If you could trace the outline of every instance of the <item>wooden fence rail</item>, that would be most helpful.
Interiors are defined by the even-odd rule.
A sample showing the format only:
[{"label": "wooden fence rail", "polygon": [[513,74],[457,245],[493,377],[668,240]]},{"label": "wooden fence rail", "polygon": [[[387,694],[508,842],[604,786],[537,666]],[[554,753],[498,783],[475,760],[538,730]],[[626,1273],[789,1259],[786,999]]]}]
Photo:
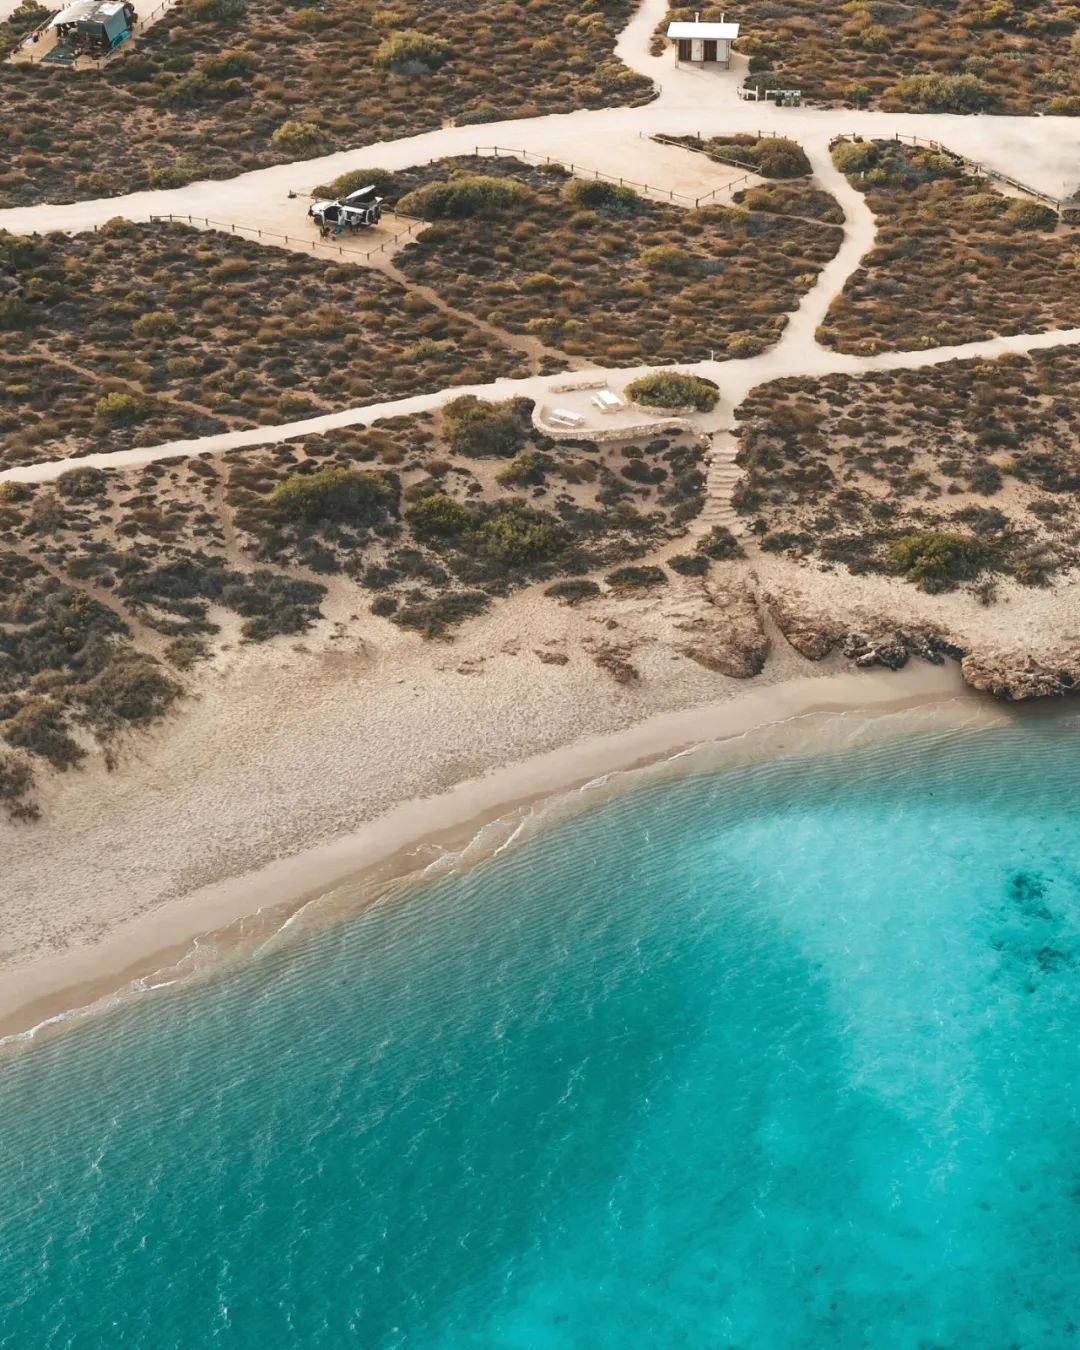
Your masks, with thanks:
[{"label": "wooden fence rail", "polygon": [[324,238],[314,239],[297,234],[291,236],[263,228],[228,222],[224,222],[194,215],[174,213],[150,215],[150,222],[167,221],[185,223],[206,228],[214,228],[259,240],[269,240],[282,241],[291,248],[310,248],[312,252],[327,251],[347,259],[361,259],[368,261],[377,254],[386,251],[399,241],[425,227],[427,222],[415,221],[369,250],[347,247]]},{"label": "wooden fence rail", "polygon": [[622,176],[609,174],[578,164],[571,163],[534,152],[495,146],[482,147],[476,146],[473,151],[477,158],[485,156],[516,158],[528,163],[559,166],[576,177],[608,182],[640,191],[656,199],[695,208],[710,202],[721,194],[730,191],[749,175],[697,197],[658,187]]},{"label": "wooden fence rail", "polygon": [[965,171],[977,176],[1004,183],[1021,193],[1049,206],[1061,216],[1067,208],[1066,202],[1020,181],[1004,173],[952,149],[939,141],[907,133],[896,132],[893,138],[898,143],[908,143],[930,149],[947,156],[962,165]]}]

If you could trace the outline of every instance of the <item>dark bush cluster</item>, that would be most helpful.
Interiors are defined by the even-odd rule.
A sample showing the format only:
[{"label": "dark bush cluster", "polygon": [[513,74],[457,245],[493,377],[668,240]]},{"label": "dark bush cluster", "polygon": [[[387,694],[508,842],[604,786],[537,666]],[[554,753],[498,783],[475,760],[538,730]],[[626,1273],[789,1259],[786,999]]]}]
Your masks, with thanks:
[{"label": "dark bush cluster", "polygon": [[82,725],[105,739],[122,727],[153,721],[168,709],[180,689],[153,659],[131,647],[128,628],[117,615],[75,585],[66,585],[36,564],[9,550],[0,552],[0,737],[21,756],[0,751],[0,800],[17,819],[34,815],[32,800],[33,759],[42,759],[61,771],[79,763],[87,754],[77,732]]},{"label": "dark bush cluster", "polygon": [[745,133],[711,137],[706,139],[695,136],[673,138],[690,148],[701,151],[714,161],[750,170],[764,177],[772,179],[794,179],[810,175],[811,165],[803,149],[797,142],[785,137],[775,136],[760,137]]},{"label": "dark bush cluster", "polygon": [[412,279],[433,287],[446,300],[513,333],[533,336],[549,348],[613,365],[703,359],[716,354],[750,356],[774,342],[820,268],[834,255],[843,236],[819,201],[807,198],[808,212],[753,209],[758,203],[691,211],[638,196],[630,188],[601,180],[569,179],[558,166],[529,166],[508,158],[466,157],[401,173],[390,192],[402,192],[400,204],[434,219],[398,257],[399,268]]},{"label": "dark bush cluster", "polygon": [[1080,271],[1069,246],[1075,231],[1059,224],[1055,213],[1037,202],[1005,196],[985,181],[966,174],[960,162],[948,154],[891,141],[839,141],[833,156],[855,186],[864,191],[879,226],[876,243],[830,308],[818,339],[842,351],[870,354],[885,349],[911,349],[957,344],[993,336],[1074,325],[1080,310]]},{"label": "dark bush cluster", "polygon": [[[750,82],[760,87],[801,89],[804,100],[864,107],[874,102],[891,111],[976,112],[1080,114],[1080,69],[1075,42],[1076,12],[1071,0],[958,0],[945,6],[933,0],[899,3],[894,0],[859,0],[841,5],[831,0],[748,0],[738,9],[742,31],[736,48],[750,59]],[[693,9],[679,8],[670,14],[692,18]],[[709,7],[701,13],[719,17],[720,7]]]},{"label": "dark bush cluster", "polygon": [[738,411],[742,478],[735,491],[735,504],[759,536],[764,549],[840,562],[854,571],[898,572],[928,590],[973,580],[980,572],[1004,572],[1026,585],[1042,585],[1055,573],[1080,561],[1080,348],[1064,348],[1021,357],[948,363],[919,370],[780,380],[754,390]]},{"label": "dark bush cluster", "polygon": [[470,383],[527,370],[526,361],[463,320],[450,317],[376,272],[363,272],[361,285],[356,268],[261,245],[229,235],[161,223],[151,226],[115,222],[95,234],[24,239],[0,233],[0,315],[14,303],[23,319],[0,346],[0,464],[21,464],[44,458],[208,434],[231,427],[280,421],[460,382]]},{"label": "dark bush cluster", "polygon": [[711,411],[719,398],[719,390],[714,383],[702,377],[678,372],[657,372],[637,379],[626,387],[628,397],[640,404],[661,409],[691,408],[703,412]]}]

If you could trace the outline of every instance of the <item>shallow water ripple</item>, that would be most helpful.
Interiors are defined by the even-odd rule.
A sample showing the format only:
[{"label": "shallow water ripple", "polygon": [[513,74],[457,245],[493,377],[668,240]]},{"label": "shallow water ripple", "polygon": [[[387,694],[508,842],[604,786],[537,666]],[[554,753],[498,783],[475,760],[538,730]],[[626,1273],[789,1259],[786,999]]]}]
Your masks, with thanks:
[{"label": "shallow water ripple", "polygon": [[340,925],[301,933],[219,978],[119,1009],[0,1065],[0,1347],[364,1346],[366,1350],[602,1350],[628,1346],[999,1350],[1075,1346],[1080,1263],[1080,817],[1080,748],[1074,723],[1042,717],[987,731],[946,732],[645,785],[476,867],[383,903]]}]

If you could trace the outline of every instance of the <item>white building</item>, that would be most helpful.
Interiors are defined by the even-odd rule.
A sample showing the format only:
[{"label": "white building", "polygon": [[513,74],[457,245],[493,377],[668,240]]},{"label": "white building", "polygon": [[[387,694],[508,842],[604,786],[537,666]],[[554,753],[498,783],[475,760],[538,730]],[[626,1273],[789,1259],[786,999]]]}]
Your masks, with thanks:
[{"label": "white building", "polygon": [[677,44],[677,61],[704,65],[711,64],[725,69],[730,66],[730,47],[739,35],[739,24],[727,22],[703,22],[696,16],[693,22],[673,22],[668,26],[667,37]]}]

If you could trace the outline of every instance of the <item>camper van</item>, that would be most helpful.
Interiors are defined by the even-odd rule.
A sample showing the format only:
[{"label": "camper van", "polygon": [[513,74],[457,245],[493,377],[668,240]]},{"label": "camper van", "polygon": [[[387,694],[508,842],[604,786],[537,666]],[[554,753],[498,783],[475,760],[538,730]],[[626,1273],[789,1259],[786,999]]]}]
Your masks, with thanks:
[{"label": "camper van", "polygon": [[345,229],[355,232],[376,225],[381,218],[383,198],[377,196],[375,185],[368,185],[337,201],[317,201],[309,208],[308,215],[319,225],[321,234],[339,234]]}]

